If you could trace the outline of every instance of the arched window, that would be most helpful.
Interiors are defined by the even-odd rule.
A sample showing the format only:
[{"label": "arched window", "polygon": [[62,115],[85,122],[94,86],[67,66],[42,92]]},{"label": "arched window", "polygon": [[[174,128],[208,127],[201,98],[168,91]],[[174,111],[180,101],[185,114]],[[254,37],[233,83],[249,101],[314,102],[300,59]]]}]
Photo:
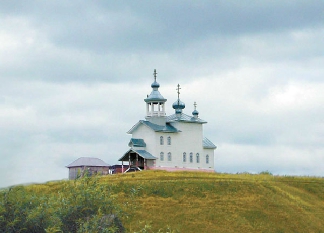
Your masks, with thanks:
[{"label": "arched window", "polygon": [[186,162],[186,152],[184,152],[183,155],[183,162]]},{"label": "arched window", "polygon": [[189,157],[190,160],[190,163],[194,162],[193,161],[193,153],[191,151],[190,155],[190,159]]},{"label": "arched window", "polygon": [[160,145],[164,145],[164,140],[163,136],[160,136]]},{"label": "arched window", "polygon": [[206,164],[209,164],[209,155],[206,155]]},{"label": "arched window", "polygon": [[199,163],[200,162],[199,153],[197,153],[196,156],[196,162]]},{"label": "arched window", "polygon": [[161,152],[160,155],[160,160],[163,161],[164,161],[164,152]]},{"label": "arched window", "polygon": [[168,152],[168,161],[171,161],[172,160],[171,153],[172,152]]},{"label": "arched window", "polygon": [[167,141],[167,145],[171,145],[171,138],[172,137],[168,136]]}]

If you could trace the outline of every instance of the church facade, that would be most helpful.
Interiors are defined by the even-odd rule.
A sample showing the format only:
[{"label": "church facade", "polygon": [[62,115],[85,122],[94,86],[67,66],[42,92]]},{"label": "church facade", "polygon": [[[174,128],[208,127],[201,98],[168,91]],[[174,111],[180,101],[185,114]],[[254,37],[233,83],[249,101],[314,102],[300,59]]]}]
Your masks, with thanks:
[{"label": "church facade", "polygon": [[141,120],[134,125],[127,133],[132,135],[128,146],[131,148],[119,159],[125,167],[124,171],[149,169],[176,170],[193,170],[214,171],[214,153],[216,146],[209,140],[203,136],[203,125],[207,122],[199,118],[199,113],[196,108],[196,103],[194,103],[194,109],[191,115],[184,114],[185,105],[180,99],[180,88],[179,83],[177,90],[178,94],[178,98],[173,104],[174,114],[166,116],[165,106],[167,99],[164,98],[158,90],[160,86],[156,79],[156,70],[154,70],[154,81],[151,85],[152,90],[150,95],[144,100],[146,104],[146,113],[145,120]]}]

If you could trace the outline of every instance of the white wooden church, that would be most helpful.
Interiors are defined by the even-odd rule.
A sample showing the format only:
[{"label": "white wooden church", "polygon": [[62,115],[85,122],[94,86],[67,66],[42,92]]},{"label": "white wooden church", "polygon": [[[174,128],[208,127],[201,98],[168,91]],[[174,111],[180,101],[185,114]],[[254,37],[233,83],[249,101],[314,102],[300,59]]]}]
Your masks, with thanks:
[{"label": "white wooden church", "polygon": [[199,113],[196,108],[196,103],[194,103],[194,108],[192,115],[188,115],[183,112],[185,108],[185,103],[181,101],[179,97],[180,93],[180,86],[178,83],[178,99],[174,102],[172,106],[175,111],[172,115],[166,116],[165,106],[167,99],[164,98],[158,90],[160,86],[156,79],[157,73],[154,69],[154,81],[151,85],[153,91],[144,100],[146,104],[146,115],[145,120],[141,120],[134,125],[127,133],[132,135],[129,144],[130,149],[118,160],[122,162],[124,172],[135,170],[152,169],[171,170],[191,170],[214,171],[214,151],[217,147],[209,140],[203,136],[203,124],[206,124],[207,122],[199,118]]}]

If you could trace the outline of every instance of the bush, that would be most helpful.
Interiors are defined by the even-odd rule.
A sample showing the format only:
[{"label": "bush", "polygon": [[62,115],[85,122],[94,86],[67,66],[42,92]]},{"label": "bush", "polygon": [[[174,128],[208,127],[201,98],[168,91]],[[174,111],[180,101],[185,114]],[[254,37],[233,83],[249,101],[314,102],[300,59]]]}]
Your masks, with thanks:
[{"label": "bush", "polygon": [[270,171],[266,170],[267,171],[263,171],[258,174],[262,175],[273,175]]},{"label": "bush", "polygon": [[[109,186],[99,184],[97,178],[85,177],[75,181],[65,181],[59,190],[53,193],[50,192],[46,194],[45,192],[37,193],[29,191],[25,186],[18,186],[1,191],[0,196],[0,232],[60,232],[123,232],[123,227],[117,216],[122,214],[114,199]],[[97,230],[93,229],[97,226]]]}]

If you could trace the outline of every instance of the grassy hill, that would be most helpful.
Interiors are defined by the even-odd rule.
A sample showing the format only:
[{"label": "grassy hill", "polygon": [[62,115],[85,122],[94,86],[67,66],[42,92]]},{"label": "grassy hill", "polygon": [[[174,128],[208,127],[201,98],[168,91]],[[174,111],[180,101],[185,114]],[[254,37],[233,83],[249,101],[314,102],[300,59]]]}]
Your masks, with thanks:
[{"label": "grassy hill", "polygon": [[[98,208],[86,213],[92,216],[99,211],[119,214],[122,222],[128,232],[138,232],[146,225],[151,227],[147,232],[158,232],[159,228],[166,232],[305,232],[324,232],[324,179],[311,177],[289,177],[266,175],[205,173],[195,172],[180,172],[145,171],[141,172],[102,177],[98,179],[90,179],[86,182],[72,181],[51,182],[39,185],[32,185],[22,188],[25,193],[20,198],[18,194],[12,202],[29,203],[28,194],[38,205],[44,202],[52,207],[51,213],[45,213],[48,209],[40,211],[51,216],[62,216],[62,212],[75,213],[89,209],[92,204]],[[60,223],[55,227],[55,221],[67,222],[64,217],[57,217],[57,220],[48,220],[49,224],[43,224],[42,227],[54,225],[46,232],[59,232],[52,229],[59,229]],[[35,216],[22,216],[25,222],[36,222],[42,220],[36,210]],[[0,206],[0,228],[1,226],[1,214],[9,211]],[[59,195],[64,196],[64,200],[69,203],[65,206],[61,206],[62,199]],[[60,211],[55,210],[54,205],[60,206]],[[68,208],[75,209],[74,212],[64,210]],[[120,207],[107,208],[112,204]],[[55,199],[59,203],[53,204]],[[51,205],[48,200],[53,200]],[[50,221],[54,221],[53,225]]]}]

